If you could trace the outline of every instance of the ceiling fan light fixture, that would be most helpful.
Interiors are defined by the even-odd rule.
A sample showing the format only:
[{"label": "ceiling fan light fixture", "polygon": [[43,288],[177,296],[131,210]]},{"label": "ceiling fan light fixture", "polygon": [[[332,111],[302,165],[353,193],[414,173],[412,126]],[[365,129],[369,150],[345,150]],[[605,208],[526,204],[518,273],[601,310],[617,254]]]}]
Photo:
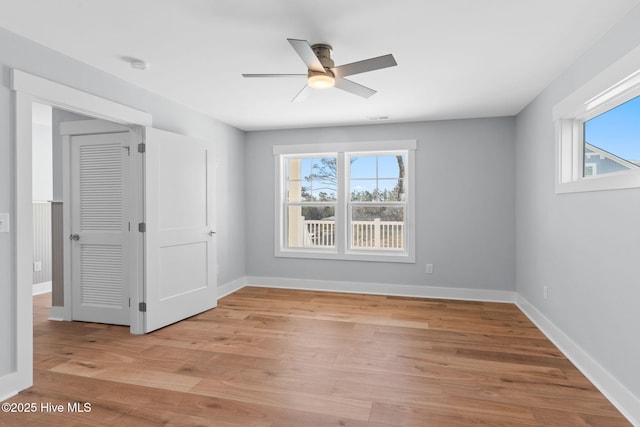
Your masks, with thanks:
[{"label": "ceiling fan light fixture", "polygon": [[329,73],[309,72],[308,79],[308,84],[311,88],[318,89],[325,89],[330,88],[335,86],[335,80],[334,76]]}]

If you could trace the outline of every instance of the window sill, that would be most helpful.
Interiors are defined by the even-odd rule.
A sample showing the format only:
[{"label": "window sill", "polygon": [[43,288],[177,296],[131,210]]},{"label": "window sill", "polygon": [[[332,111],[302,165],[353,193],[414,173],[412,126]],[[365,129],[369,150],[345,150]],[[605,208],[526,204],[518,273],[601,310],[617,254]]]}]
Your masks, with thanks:
[{"label": "window sill", "polygon": [[602,191],[623,189],[640,188],[640,172],[625,172],[580,179],[564,183],[557,183],[555,190],[556,194],[562,194],[582,192]]},{"label": "window sill", "polygon": [[403,252],[385,252],[371,253],[371,251],[362,252],[360,251],[352,251],[342,254],[332,251],[304,250],[280,250],[275,253],[275,257],[293,258],[316,259],[336,260],[355,261],[380,262],[407,263],[415,263],[415,257]]}]

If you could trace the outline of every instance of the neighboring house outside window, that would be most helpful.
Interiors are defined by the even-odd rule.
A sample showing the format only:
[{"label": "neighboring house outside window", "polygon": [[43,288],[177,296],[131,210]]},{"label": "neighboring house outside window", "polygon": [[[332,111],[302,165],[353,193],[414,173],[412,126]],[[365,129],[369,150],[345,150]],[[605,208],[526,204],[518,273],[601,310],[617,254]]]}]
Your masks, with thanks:
[{"label": "neighboring house outside window", "polygon": [[274,146],[276,173],[276,256],[398,262],[414,262],[414,153],[416,146],[415,140],[407,141],[381,141],[366,143],[345,143],[314,145]]},{"label": "neighboring house outside window", "polygon": [[595,176],[631,170],[640,170],[640,167],[637,160],[630,161],[585,142],[584,147],[584,177]]}]

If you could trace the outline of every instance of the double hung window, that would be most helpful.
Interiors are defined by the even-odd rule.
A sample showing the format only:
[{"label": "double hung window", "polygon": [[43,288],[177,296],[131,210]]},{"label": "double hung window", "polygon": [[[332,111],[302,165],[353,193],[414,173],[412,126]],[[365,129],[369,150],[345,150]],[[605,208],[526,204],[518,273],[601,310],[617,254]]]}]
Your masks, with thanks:
[{"label": "double hung window", "polygon": [[286,246],[293,249],[302,248],[335,248],[335,218],[337,203],[337,173],[336,169],[337,159],[335,155],[295,155],[284,157],[285,178],[284,210],[285,230]]},{"label": "double hung window", "polygon": [[274,147],[276,171],[276,256],[381,261],[414,262],[414,167],[415,140],[364,143],[282,146]]}]

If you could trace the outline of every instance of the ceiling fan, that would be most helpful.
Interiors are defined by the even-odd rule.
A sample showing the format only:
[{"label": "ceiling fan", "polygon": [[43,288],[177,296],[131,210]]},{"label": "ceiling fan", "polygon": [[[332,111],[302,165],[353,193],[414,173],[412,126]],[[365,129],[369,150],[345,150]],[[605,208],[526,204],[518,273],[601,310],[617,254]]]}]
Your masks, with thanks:
[{"label": "ceiling fan", "polygon": [[325,44],[318,44],[310,45],[308,41],[296,39],[287,39],[293,48],[304,62],[308,69],[307,74],[242,74],[245,78],[300,77],[307,77],[307,83],[292,100],[292,102],[305,98],[309,88],[320,89],[335,87],[365,98],[372,96],[377,91],[349,80],[343,77],[397,65],[393,55],[389,54],[335,67],[334,62],[331,58],[332,46]]}]

